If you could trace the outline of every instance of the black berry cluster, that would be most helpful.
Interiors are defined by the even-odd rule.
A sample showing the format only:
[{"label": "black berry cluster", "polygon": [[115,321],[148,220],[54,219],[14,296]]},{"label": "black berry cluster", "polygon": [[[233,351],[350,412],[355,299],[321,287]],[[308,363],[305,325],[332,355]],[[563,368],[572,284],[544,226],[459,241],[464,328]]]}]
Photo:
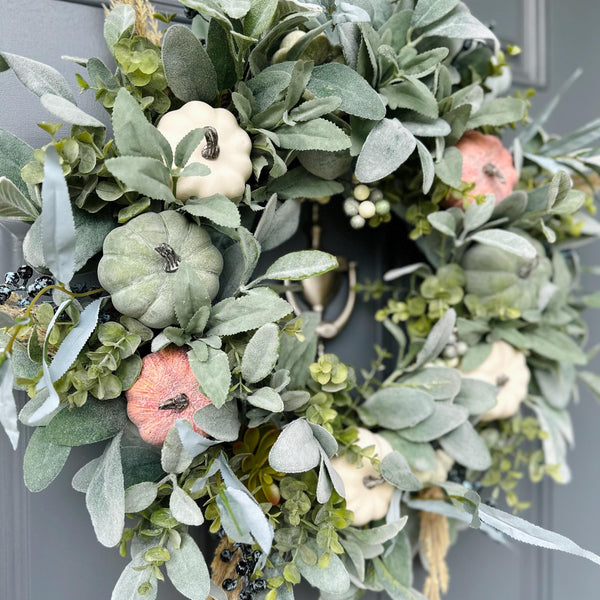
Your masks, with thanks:
[{"label": "black berry cluster", "polygon": [[222,588],[226,591],[231,591],[235,590],[240,582],[243,587],[239,594],[239,600],[252,600],[254,594],[266,589],[266,580],[261,577],[253,579],[251,578],[262,553],[258,550],[252,550],[251,546],[247,544],[235,544],[233,549],[225,549],[221,551],[220,558],[223,562],[228,563],[232,562],[235,558],[239,559],[235,565],[235,571],[238,576],[237,578],[227,578],[222,583]]},{"label": "black berry cluster", "polygon": [[45,288],[53,284],[54,280],[50,277],[44,275],[38,277],[32,281],[34,273],[33,269],[27,265],[23,265],[16,271],[7,272],[4,277],[4,284],[0,286],[0,305],[6,303],[15,293],[21,297],[17,300],[17,304],[20,308],[24,308],[29,304],[29,300],[35,296]]}]

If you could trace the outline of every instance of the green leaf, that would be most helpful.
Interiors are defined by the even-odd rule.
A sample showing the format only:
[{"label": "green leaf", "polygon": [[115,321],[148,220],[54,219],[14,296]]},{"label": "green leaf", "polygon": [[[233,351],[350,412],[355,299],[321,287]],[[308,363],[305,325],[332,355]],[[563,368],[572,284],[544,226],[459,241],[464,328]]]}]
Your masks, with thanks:
[{"label": "green leaf", "polygon": [[264,387],[257,390],[252,394],[248,396],[247,400],[251,405],[269,412],[274,413],[283,412],[284,408],[283,400],[282,399],[278,392],[269,387]]},{"label": "green leaf", "polygon": [[439,114],[439,110],[437,100],[429,88],[419,80],[413,77],[405,76],[405,80],[402,83],[390,85],[382,88],[381,93],[386,100],[389,108],[393,110],[400,109],[408,109],[414,111],[431,119],[436,119]]},{"label": "green leaf", "polygon": [[409,429],[404,429],[400,432],[403,437],[413,442],[431,442],[452,431],[467,421],[469,414],[468,410],[460,405],[455,405],[440,402],[436,404],[435,411],[430,416],[413,427]]},{"label": "green leaf", "polygon": [[297,122],[305,122],[328,114],[333,112],[339,108],[341,104],[341,99],[335,96],[329,96],[322,98],[317,98],[304,102],[290,112],[290,118]]},{"label": "green leaf", "polygon": [[[157,496],[159,485],[153,482],[142,482],[125,489],[125,512],[130,513],[134,513],[143,511],[153,503]],[[75,478],[73,484],[75,488]],[[94,464],[94,472],[96,466]]]},{"label": "green leaf", "polygon": [[288,473],[295,473],[306,472],[319,466],[321,459],[321,446],[315,438],[309,423],[304,419],[298,419],[284,427],[271,449],[269,456],[269,464],[277,471]]},{"label": "green leaf", "polygon": [[183,444],[179,433],[179,429],[175,426],[168,431],[167,436],[161,450],[161,465],[164,472],[178,474],[183,473],[190,465],[193,459]]},{"label": "green leaf", "polygon": [[381,474],[384,479],[399,489],[409,491],[416,491],[422,488],[422,484],[413,473],[408,463],[401,453],[394,451],[383,458],[381,462]]},{"label": "green leaf", "polygon": [[59,347],[49,367],[52,382],[58,381],[68,370],[72,365],[96,328],[100,309],[102,303],[102,299],[97,299],[87,305],[85,309],[81,312],[79,322],[67,335]]},{"label": "green leaf", "polygon": [[[157,179],[170,186],[170,168],[173,161],[171,146],[161,133],[146,118],[139,104],[125,88],[121,88],[117,95],[112,115],[112,121],[116,143],[121,157],[110,160],[117,161],[131,156],[152,158],[164,163],[161,168],[157,166],[154,167],[162,172]],[[136,172],[136,163],[130,163],[131,172]],[[151,194],[137,190],[152,198],[156,198]],[[168,172],[168,181],[164,172]],[[121,179],[128,185],[127,180]]]},{"label": "green leaf", "polygon": [[549,328],[537,328],[533,331],[527,334],[528,343],[528,347],[538,354],[547,358],[561,362],[578,365],[586,365],[588,361],[587,356],[578,343],[565,333],[556,329],[547,327]]},{"label": "green leaf", "polygon": [[46,488],[60,473],[66,462],[70,452],[70,447],[57,444],[53,442],[48,433],[47,428],[43,427],[38,427],[33,434],[30,440],[25,453],[23,467],[25,486],[32,492],[39,492]]},{"label": "green leaf", "polygon": [[488,195],[483,203],[472,202],[466,210],[463,225],[464,231],[474,231],[486,223],[491,217],[493,213],[495,205],[495,199],[490,195]]},{"label": "green leaf", "polygon": [[254,38],[258,38],[272,23],[278,4],[278,0],[254,0],[244,20],[243,29],[245,35]]},{"label": "green leaf", "polygon": [[452,400],[458,393],[461,387],[461,376],[457,370],[445,367],[437,367],[434,366],[425,368],[399,380],[398,384],[404,386],[420,389],[427,392],[436,400]]},{"label": "green leaf", "polygon": [[[498,390],[496,386],[480,380],[463,377],[461,383],[461,388],[459,393],[454,400],[455,404],[462,406],[468,410],[470,415],[481,415],[496,406]],[[491,349],[491,344],[486,346]]]},{"label": "green leaf", "polygon": [[497,98],[483,104],[479,110],[471,116],[467,124],[467,129],[475,129],[484,126],[501,126],[520,121],[527,115],[527,105],[525,101],[514,97],[507,97],[505,98]]},{"label": "green leaf", "polygon": [[0,177],[0,218],[17,219],[25,221],[33,221],[40,215],[40,209],[25,195],[20,191],[19,187],[6,177]]},{"label": "green leaf", "polygon": [[241,373],[245,380],[249,383],[255,383],[263,379],[270,374],[276,363],[279,355],[280,339],[280,335],[278,326],[272,323],[267,323],[257,330],[247,345],[242,358]]},{"label": "green leaf", "polygon": [[467,7],[461,2],[451,13],[447,14],[445,18],[439,20],[426,28],[422,35],[426,37],[436,36],[457,39],[471,39],[482,38],[497,41],[493,32],[472,15]]},{"label": "green leaf", "polygon": [[24,195],[28,196],[28,191],[27,186],[21,178],[21,169],[27,164],[33,160],[33,149],[23,141],[4,130],[0,128],[0,173],[8,178]]},{"label": "green leaf", "polygon": [[3,52],[0,52],[0,57],[12,70],[21,83],[34,94],[40,97],[45,93],[55,94],[64,98],[74,104],[75,99],[67,82],[63,75],[59,73],[56,69],[42,63],[20,56]]},{"label": "green leaf", "polygon": [[122,156],[106,160],[105,165],[110,172],[130,188],[153,199],[176,203],[176,200],[171,190],[171,178],[170,171],[162,161],[152,158],[137,156]]},{"label": "green leaf", "polygon": [[194,345],[193,341],[192,350],[188,354],[190,366],[197,380],[202,393],[210,399],[215,407],[219,408],[224,405],[228,397],[231,380],[231,374],[229,366],[229,361],[225,352],[208,347],[208,357],[206,361],[199,361],[193,351]]},{"label": "green leaf", "polygon": [[[340,182],[326,180],[310,173],[303,167],[297,167],[287,172],[286,174],[273,180],[268,186],[268,192],[276,194],[281,199],[290,199],[321,198],[327,196],[331,196],[342,193],[344,188]],[[333,153],[325,153],[329,155],[333,155]]]},{"label": "green leaf", "polygon": [[335,256],[318,250],[305,250],[288,253],[277,259],[257,281],[264,279],[283,280],[301,280],[317,276],[335,269],[338,267],[338,262]]},{"label": "green leaf", "polygon": [[209,329],[206,335],[232,335],[259,328],[266,323],[276,322],[292,312],[292,307],[272,290],[265,288],[250,290],[246,296],[238,298],[227,298],[214,306],[209,321]]},{"label": "green leaf", "polygon": [[105,440],[113,437],[118,433],[123,430],[128,421],[125,402],[121,398],[101,401],[89,398],[83,406],[70,409],[64,409],[54,416],[46,428],[48,439],[54,443],[66,446],[78,446],[90,444]]},{"label": "green leaf", "polygon": [[435,167],[433,159],[429,151],[421,141],[415,138],[417,149],[421,163],[422,175],[423,179],[422,188],[423,193],[427,194],[430,190],[433,184],[435,175]]},{"label": "green leaf", "polygon": [[236,205],[227,197],[220,194],[216,194],[203,198],[199,198],[193,197],[188,200],[182,209],[186,212],[193,215],[206,218],[221,226],[235,228],[239,227],[241,223],[240,214]]},{"label": "green leaf", "polygon": [[452,188],[456,189],[460,187],[462,182],[462,168],[463,162],[461,153],[456,147],[452,147],[445,150],[443,158],[436,164],[435,169],[436,176],[444,183]]},{"label": "green leaf", "polygon": [[192,130],[183,137],[177,145],[175,152],[174,159],[175,164],[179,167],[184,167],[188,162],[192,154],[198,147],[204,138],[205,132],[204,128],[198,128]]},{"label": "green leaf", "polygon": [[187,26],[175,24],[169,27],[164,35],[162,43],[162,60],[168,85],[175,96],[184,102],[197,101],[212,102],[218,93],[217,74],[208,54],[200,42]]},{"label": "green leaf", "polygon": [[522,519],[486,505],[482,504],[479,507],[479,517],[483,523],[518,541],[553,550],[557,550],[581,557],[600,565],[600,557],[593,553],[582,548],[569,539],[557,533],[546,530]]},{"label": "green leaf", "polygon": [[469,239],[487,245],[498,248],[505,251],[531,261],[535,260],[537,256],[537,252],[534,246],[525,237],[509,231],[498,229],[488,229],[471,235]]},{"label": "green leaf", "polygon": [[123,472],[121,464],[120,444],[123,433],[119,433],[107,447],[87,490],[86,497],[86,505],[91,518],[98,541],[103,545],[109,547],[116,546],[120,542],[124,524],[125,498]]},{"label": "green leaf", "polygon": [[440,438],[439,442],[443,449],[453,458],[458,462],[467,468],[482,471],[488,469],[491,465],[491,457],[488,449],[484,442],[477,432],[469,422],[465,422],[450,433]]},{"label": "green leaf", "polygon": [[427,363],[435,359],[442,351],[447,344],[450,335],[452,335],[456,321],[456,313],[453,309],[449,309],[439,321],[434,326],[426,339],[422,348],[419,352],[410,370],[415,370]]},{"label": "green leaf", "polygon": [[431,24],[445,16],[457,6],[459,0],[420,0],[415,7],[412,19],[412,26],[416,28],[425,27]]},{"label": "green leaf", "polygon": [[166,564],[167,574],[173,585],[182,595],[191,600],[204,600],[210,595],[210,575],[203,555],[190,534],[184,533],[181,536],[181,545],[177,549],[169,542],[170,559]]},{"label": "green leaf", "polygon": [[[311,565],[304,562],[301,555],[297,556],[296,563],[302,575],[310,585],[317,588],[322,592],[326,594],[341,595],[345,594],[350,588],[350,580],[349,575],[341,559],[336,555],[330,552],[329,557],[329,563],[326,568],[322,568],[317,565]],[[319,555],[323,554],[324,549],[319,549],[313,541],[306,543]]]},{"label": "green leaf", "polygon": [[[156,600],[158,590],[156,577],[152,573],[148,573],[147,569],[139,567],[145,567],[146,563],[140,558],[129,563],[122,572],[114,588],[111,596],[111,600]],[[148,592],[143,595],[138,593],[139,588],[146,583],[150,583],[151,587],[149,588]]]},{"label": "green leaf", "polygon": [[229,34],[216,19],[211,19],[209,25],[206,43],[206,50],[216,70],[218,89],[222,90],[231,88],[236,84],[237,78],[235,67],[235,62],[232,56],[229,44]]},{"label": "green leaf", "polygon": [[42,190],[42,212],[41,217],[43,236],[43,250],[45,263],[57,280],[65,284],[69,283],[74,276],[75,229],[70,199],[67,186],[56,150],[51,145],[46,151],[44,166],[44,180]]},{"label": "green leaf", "polygon": [[428,214],[427,219],[432,227],[444,235],[449,237],[456,238],[456,233],[457,224],[452,214],[446,211],[440,211]]},{"label": "green leaf", "polygon": [[199,506],[184,490],[177,486],[175,478],[173,484],[173,488],[169,502],[169,506],[172,516],[181,523],[191,526],[200,526],[204,521],[204,517]]},{"label": "green leaf", "polygon": [[238,439],[240,427],[240,418],[236,402],[228,402],[223,407],[217,408],[212,404],[208,405],[197,411],[194,416],[194,420],[196,424],[204,432],[217,440],[222,441],[232,442]]},{"label": "green leaf", "polygon": [[351,146],[350,138],[335,124],[322,118],[318,118],[307,122],[299,123],[293,126],[285,125],[279,127],[276,131],[280,147],[284,149],[301,150],[322,150],[332,152],[346,149]]},{"label": "green leaf", "polygon": [[104,24],[104,37],[108,48],[112,51],[114,46],[124,34],[135,26],[136,15],[132,5],[123,4],[115,7],[106,16]]},{"label": "green leaf", "polygon": [[245,16],[249,11],[251,7],[251,0],[219,0],[219,3],[226,14],[230,17],[234,19],[240,19]]},{"label": "green leaf", "polygon": [[[282,244],[293,236],[298,227],[300,215],[300,202],[291,199],[284,202],[277,208],[277,197],[273,196],[267,205],[256,228],[255,236],[262,249],[266,251],[274,248]],[[248,279],[252,273],[248,273]]]},{"label": "green leaf", "polygon": [[354,115],[362,118],[377,121],[383,119],[385,115],[385,106],[377,93],[365,79],[349,66],[337,63],[330,63],[314,67],[307,89],[318,98],[332,97],[341,98],[340,110],[350,115]]},{"label": "green leaf", "polygon": [[355,174],[360,181],[366,183],[377,181],[396,171],[409,157],[416,147],[416,138],[396,119],[384,119],[368,134],[357,161]]},{"label": "green leaf", "polygon": [[99,128],[104,128],[105,126],[101,121],[88,114],[77,106],[72,102],[59,95],[49,93],[45,93],[40,97],[41,104],[53,115],[63,122],[84,127]]},{"label": "green leaf", "polygon": [[[194,330],[189,333],[201,334],[204,328],[209,313],[211,301],[204,285],[198,277],[192,267],[185,263],[182,263],[175,274],[175,284],[173,290],[173,301],[176,315],[180,326],[187,331],[191,324]],[[203,308],[206,316],[197,313]],[[192,320],[197,315],[199,317],[192,324]]]},{"label": "green leaf", "polygon": [[431,395],[421,390],[402,387],[388,387],[379,390],[369,397],[363,406],[375,418],[378,423],[388,429],[397,430],[413,427],[431,415],[435,409],[435,403]]}]

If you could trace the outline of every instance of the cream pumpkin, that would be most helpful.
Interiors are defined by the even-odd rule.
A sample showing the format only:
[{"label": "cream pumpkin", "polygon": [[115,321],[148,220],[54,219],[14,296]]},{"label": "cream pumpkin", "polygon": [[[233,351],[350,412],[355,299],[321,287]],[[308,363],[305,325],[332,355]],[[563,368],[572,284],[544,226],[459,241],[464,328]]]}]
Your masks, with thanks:
[{"label": "cream pumpkin", "polygon": [[492,344],[491,354],[475,370],[461,374],[465,377],[480,380],[498,386],[497,405],[481,416],[481,420],[488,421],[508,418],[516,414],[522,401],[527,397],[530,378],[530,372],[527,366],[525,355],[504,341],[497,341]]},{"label": "cream pumpkin", "polygon": [[186,201],[192,196],[201,198],[217,194],[222,194],[232,199],[243,195],[246,183],[252,172],[252,165],[250,157],[252,143],[249,136],[238,124],[234,115],[226,109],[214,108],[204,102],[192,101],[185,104],[179,109],[165,114],[158,123],[157,128],[168,141],[174,152],[178,143],[190,132],[199,128],[205,128],[205,139],[191,155],[187,164],[201,163],[210,168],[210,174],[205,176],[188,176],[179,178],[176,188],[176,196],[179,200]]},{"label": "cream pumpkin", "polygon": [[[343,457],[337,457],[332,460],[333,466],[343,481],[346,494],[345,496],[347,509],[354,513],[353,526],[363,526],[371,521],[383,518],[387,514],[395,488],[387,482],[381,482],[381,476],[375,469],[369,459],[363,458],[362,464],[358,466],[350,463]],[[375,446],[375,457],[380,461],[394,450],[391,445],[383,437],[364,428],[358,428],[358,439],[354,444],[362,448]]]}]

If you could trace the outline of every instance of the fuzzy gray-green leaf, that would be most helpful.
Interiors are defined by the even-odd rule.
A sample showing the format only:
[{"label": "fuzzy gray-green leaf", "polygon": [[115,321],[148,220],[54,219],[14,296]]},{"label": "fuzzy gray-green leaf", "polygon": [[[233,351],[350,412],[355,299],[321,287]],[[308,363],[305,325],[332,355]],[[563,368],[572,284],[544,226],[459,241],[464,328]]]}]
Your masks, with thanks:
[{"label": "fuzzy gray-green leaf", "polygon": [[61,471],[65,464],[70,452],[70,447],[61,445],[54,443],[45,427],[38,427],[33,434],[30,440],[25,453],[23,468],[25,485],[32,492],[39,492],[46,488],[58,475]]},{"label": "fuzzy gray-green leaf", "polygon": [[241,373],[245,380],[249,383],[255,383],[262,380],[271,372],[277,361],[279,355],[280,335],[278,326],[272,323],[267,323],[257,330],[247,345],[242,358]]}]

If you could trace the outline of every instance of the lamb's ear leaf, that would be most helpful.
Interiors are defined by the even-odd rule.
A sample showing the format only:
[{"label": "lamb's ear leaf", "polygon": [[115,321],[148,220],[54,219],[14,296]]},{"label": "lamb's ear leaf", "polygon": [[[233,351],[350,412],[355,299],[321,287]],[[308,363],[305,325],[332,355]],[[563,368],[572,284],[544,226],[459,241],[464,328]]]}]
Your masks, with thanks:
[{"label": "lamb's ear leaf", "polygon": [[12,446],[16,451],[19,437],[19,433],[17,425],[17,409],[13,391],[14,375],[12,370],[10,357],[7,357],[0,366],[0,422],[10,440]]},{"label": "lamb's ear leaf", "polygon": [[170,559],[166,564],[167,575],[177,590],[189,600],[205,600],[210,594],[211,583],[209,571],[202,553],[191,536],[185,533],[181,535],[181,544],[176,548],[172,543],[168,544]]},{"label": "lamb's ear leaf", "polygon": [[73,277],[75,265],[75,249],[76,243],[74,219],[67,185],[56,149],[51,145],[46,151],[44,166],[44,179],[42,189],[42,218],[43,250],[45,263],[57,280],[65,284],[69,283]]}]

